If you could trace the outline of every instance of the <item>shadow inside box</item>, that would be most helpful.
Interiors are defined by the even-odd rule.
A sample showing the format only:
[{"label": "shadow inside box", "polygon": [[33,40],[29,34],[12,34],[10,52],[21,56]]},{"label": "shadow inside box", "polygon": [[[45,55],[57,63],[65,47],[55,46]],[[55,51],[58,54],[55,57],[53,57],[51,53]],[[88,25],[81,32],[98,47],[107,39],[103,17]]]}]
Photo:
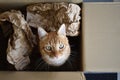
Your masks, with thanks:
[{"label": "shadow inside box", "polygon": [[[5,71],[8,70],[9,67],[9,70],[15,70],[13,66],[7,62],[6,55],[7,57],[7,55],[6,51],[7,47],[8,38],[4,36],[6,35],[3,34],[2,28],[1,30],[1,25],[0,28],[0,69],[1,71]],[[8,31],[8,33],[9,33],[9,32]]]}]

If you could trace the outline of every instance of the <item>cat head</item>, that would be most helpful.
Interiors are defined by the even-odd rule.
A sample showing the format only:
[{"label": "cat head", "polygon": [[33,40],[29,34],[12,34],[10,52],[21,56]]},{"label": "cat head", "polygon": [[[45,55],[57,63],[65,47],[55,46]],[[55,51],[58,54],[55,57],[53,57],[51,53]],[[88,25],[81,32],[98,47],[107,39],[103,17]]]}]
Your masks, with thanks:
[{"label": "cat head", "polygon": [[59,66],[65,63],[68,58],[70,54],[70,46],[68,40],[66,36],[66,31],[64,23],[63,25],[61,25],[58,31],[51,32],[47,33],[44,29],[40,27],[38,28],[39,44],[39,49],[41,53],[43,60],[50,65],[55,66]]}]

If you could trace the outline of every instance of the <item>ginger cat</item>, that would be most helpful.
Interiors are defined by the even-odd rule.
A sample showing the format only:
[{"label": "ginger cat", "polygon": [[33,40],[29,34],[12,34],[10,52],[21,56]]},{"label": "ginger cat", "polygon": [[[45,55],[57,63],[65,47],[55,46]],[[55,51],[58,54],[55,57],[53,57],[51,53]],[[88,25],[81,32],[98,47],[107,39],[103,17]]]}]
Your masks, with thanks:
[{"label": "ginger cat", "polygon": [[62,24],[59,29],[58,31],[51,32],[47,33],[43,28],[39,27],[38,29],[39,43],[39,47],[43,60],[48,64],[52,66],[60,66],[65,63],[68,58],[69,58],[71,50],[70,52],[70,46],[68,40],[67,36],[66,38],[66,33],[65,24]]}]

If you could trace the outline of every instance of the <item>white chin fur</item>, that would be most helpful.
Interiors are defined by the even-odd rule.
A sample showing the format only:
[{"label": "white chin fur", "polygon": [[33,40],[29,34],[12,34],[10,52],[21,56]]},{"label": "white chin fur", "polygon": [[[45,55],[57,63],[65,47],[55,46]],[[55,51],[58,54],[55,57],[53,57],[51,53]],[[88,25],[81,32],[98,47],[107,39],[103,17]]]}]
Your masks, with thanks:
[{"label": "white chin fur", "polygon": [[49,65],[56,66],[60,66],[65,63],[69,56],[69,54],[65,55],[61,55],[57,57],[49,57],[48,55],[44,55],[44,58],[43,58]]}]

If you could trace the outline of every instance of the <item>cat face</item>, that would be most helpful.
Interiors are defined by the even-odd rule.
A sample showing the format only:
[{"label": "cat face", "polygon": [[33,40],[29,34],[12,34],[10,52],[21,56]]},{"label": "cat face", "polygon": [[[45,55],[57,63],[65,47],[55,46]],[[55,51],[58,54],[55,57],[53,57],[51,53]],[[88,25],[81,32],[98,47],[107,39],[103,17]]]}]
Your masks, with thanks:
[{"label": "cat face", "polygon": [[65,33],[66,29],[65,31],[65,25],[63,24],[58,31],[47,33],[44,29],[40,28],[42,27],[38,28],[38,33],[40,41],[39,42],[39,47],[42,57],[44,60],[44,61],[50,65],[55,66],[59,66],[65,63],[68,58],[70,54],[70,44],[69,46],[68,40],[66,36],[66,31]]}]

